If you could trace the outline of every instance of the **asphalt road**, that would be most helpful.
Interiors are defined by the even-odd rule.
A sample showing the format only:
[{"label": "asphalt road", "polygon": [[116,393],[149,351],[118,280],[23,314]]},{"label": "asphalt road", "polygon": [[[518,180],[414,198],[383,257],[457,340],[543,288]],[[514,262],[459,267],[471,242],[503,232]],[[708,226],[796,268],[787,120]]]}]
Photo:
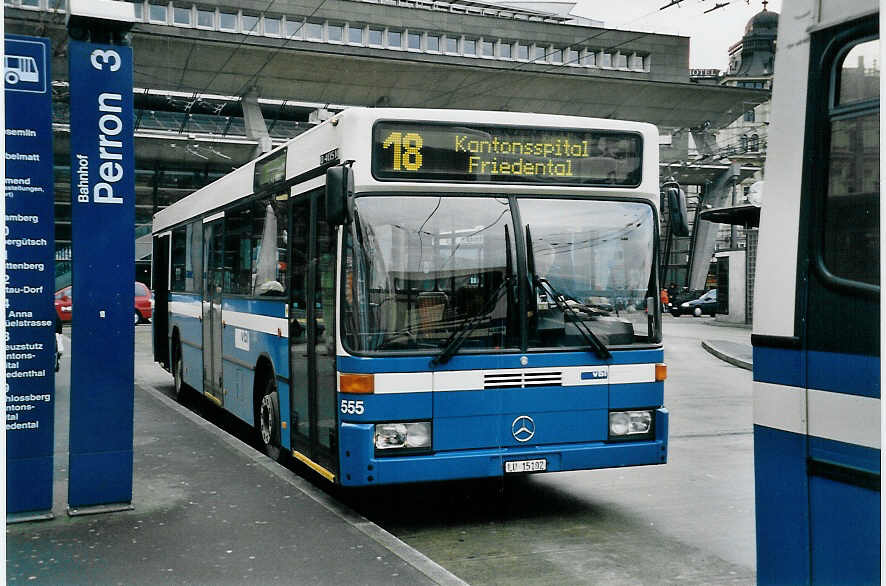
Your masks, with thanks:
[{"label": "asphalt road", "polygon": [[[700,348],[702,338],[749,343],[750,330],[715,326],[711,318],[663,317],[669,373],[664,402],[671,412],[669,462],[662,466],[534,475],[495,481],[456,482],[384,487],[358,491],[330,491],[332,495],[470,584],[754,584],[755,578],[751,373],[718,360]],[[171,376],[151,362],[150,325],[136,327],[136,375],[138,382],[171,394]],[[193,395],[185,404],[197,413],[245,440],[250,430]],[[295,473],[306,474],[297,464],[291,466]],[[330,490],[322,480],[315,486]],[[58,485],[57,496],[65,491]]]}]

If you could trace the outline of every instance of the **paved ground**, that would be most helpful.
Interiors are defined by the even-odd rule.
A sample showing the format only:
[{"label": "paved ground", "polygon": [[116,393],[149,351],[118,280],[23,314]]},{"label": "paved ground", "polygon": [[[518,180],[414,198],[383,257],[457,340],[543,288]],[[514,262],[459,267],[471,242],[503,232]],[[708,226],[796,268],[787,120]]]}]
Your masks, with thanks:
[{"label": "paved ground", "polygon": [[150,364],[145,355],[150,349],[147,325],[137,329],[134,453],[134,511],[71,518],[65,513],[69,361],[66,357],[57,384],[55,520],[7,526],[7,583],[86,584],[273,584],[460,584],[458,578],[371,522],[367,521],[293,473],[165,396],[152,385],[169,386],[169,375]]}]

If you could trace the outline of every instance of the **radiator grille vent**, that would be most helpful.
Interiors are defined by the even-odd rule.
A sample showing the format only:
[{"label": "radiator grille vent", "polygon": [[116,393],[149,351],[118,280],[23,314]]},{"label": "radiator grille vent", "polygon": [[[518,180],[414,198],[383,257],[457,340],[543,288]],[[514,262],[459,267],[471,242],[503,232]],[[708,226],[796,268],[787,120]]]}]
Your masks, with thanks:
[{"label": "radiator grille vent", "polygon": [[495,388],[518,388],[523,387],[522,372],[518,371],[513,372],[503,373],[489,373],[484,375],[484,389]]},{"label": "radiator grille vent", "polygon": [[533,372],[524,374],[524,386],[528,387],[541,386],[562,386],[562,373],[558,371],[552,371],[550,372]]},{"label": "radiator grille vent", "polygon": [[558,371],[532,372],[525,373],[521,371],[515,371],[503,373],[488,373],[484,375],[484,389],[499,388],[515,388],[548,386],[562,386],[562,372]]}]

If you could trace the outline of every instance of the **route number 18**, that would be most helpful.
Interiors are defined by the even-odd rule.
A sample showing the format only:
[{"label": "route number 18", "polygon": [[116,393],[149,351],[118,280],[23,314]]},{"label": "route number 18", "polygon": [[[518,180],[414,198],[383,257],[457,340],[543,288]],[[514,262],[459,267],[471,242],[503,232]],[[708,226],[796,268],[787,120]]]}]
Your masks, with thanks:
[{"label": "route number 18", "polygon": [[395,171],[407,170],[408,171],[416,171],[421,168],[423,160],[421,149],[423,145],[423,140],[420,134],[416,133],[411,133],[391,132],[384,140],[382,146],[384,149],[393,148],[393,167]]}]

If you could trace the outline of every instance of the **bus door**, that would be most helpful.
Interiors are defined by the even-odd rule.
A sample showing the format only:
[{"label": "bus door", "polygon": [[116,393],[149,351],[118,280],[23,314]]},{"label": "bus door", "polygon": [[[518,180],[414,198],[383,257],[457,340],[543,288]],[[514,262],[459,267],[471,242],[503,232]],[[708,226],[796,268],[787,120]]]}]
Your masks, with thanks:
[{"label": "bus door", "polygon": [[336,386],[335,301],[336,234],[325,221],[325,203],[322,191],[315,191],[308,195],[291,200],[292,237],[291,270],[292,279],[289,320],[290,329],[291,415],[291,440],[295,457],[331,481],[336,470],[337,436]]},{"label": "bus door", "polygon": [[810,172],[808,197],[813,210],[808,240],[812,265],[806,283],[805,357],[806,361],[806,405],[809,436],[807,458],[812,583],[877,583],[880,576],[880,462],[881,436],[880,407],[880,311],[879,138],[879,39],[875,37],[876,20],[848,26],[841,32],[822,32],[814,45],[826,49],[822,61],[831,64],[830,72],[823,68],[822,76],[835,85],[818,99],[813,140],[824,142]]},{"label": "bus door", "polygon": [[154,237],[152,255],[153,263],[152,287],[154,294],[155,304],[152,317],[153,325],[153,342],[154,360],[167,367],[171,367],[169,352],[169,319],[168,315],[169,295],[169,264],[170,234],[166,234]]},{"label": "bus door", "polygon": [[206,269],[202,306],[204,393],[208,395],[220,405],[223,404],[222,379],[222,323],[221,308],[222,290],[224,282],[224,263],[223,218],[219,218],[203,224],[204,262]]}]

